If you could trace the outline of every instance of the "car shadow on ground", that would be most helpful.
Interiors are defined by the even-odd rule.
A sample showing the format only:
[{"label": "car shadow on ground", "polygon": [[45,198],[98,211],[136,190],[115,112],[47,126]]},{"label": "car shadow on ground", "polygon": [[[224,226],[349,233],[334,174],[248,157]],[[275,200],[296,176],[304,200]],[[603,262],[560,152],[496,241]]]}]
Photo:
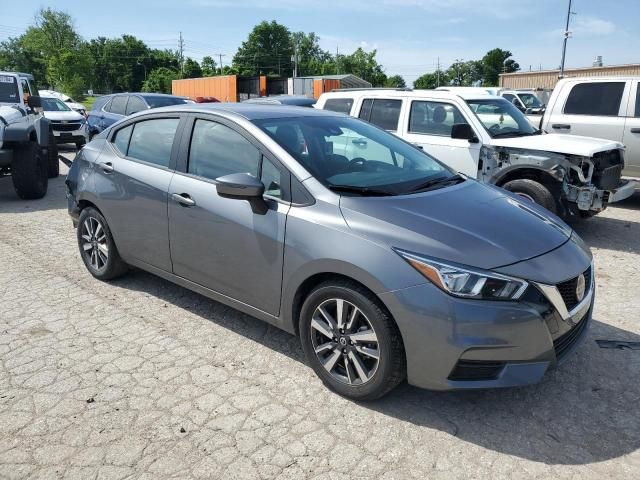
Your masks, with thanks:
[{"label": "car shadow on ground", "polygon": [[[638,401],[640,397],[640,350],[601,349],[595,344],[595,339],[640,341],[640,336],[595,320],[585,340],[564,364],[548,373],[540,384],[523,388],[477,391],[439,392],[426,391],[404,384],[383,399],[358,405],[424,428],[436,429],[487,449],[553,465],[581,465],[613,459],[633,452],[640,447],[640,419]],[[212,300],[143,272],[135,271],[128,276],[115,282],[121,288],[139,290],[177,307],[186,309],[202,318],[253,340],[298,362],[305,363],[297,338]]]},{"label": "car shadow on ground", "polygon": [[0,176],[0,212],[13,213],[23,213],[67,208],[65,181],[67,170],[61,162],[61,173],[57,178],[49,179],[48,189],[47,193],[43,198],[35,200],[23,200],[18,197],[14,189],[11,176]]},{"label": "car shadow on ground", "polygon": [[625,219],[625,212],[629,210],[640,210],[640,190],[634,196],[609,208],[616,211],[616,216],[621,218],[613,218],[609,216],[598,215],[590,219],[573,221],[570,225],[590,247],[640,254],[640,223]]}]

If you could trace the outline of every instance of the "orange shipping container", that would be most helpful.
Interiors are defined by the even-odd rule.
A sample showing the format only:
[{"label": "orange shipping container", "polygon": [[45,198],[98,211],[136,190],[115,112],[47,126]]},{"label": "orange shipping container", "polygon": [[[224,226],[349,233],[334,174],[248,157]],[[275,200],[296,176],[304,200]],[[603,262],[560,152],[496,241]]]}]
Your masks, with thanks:
[{"label": "orange shipping container", "polygon": [[237,102],[237,80],[235,75],[221,76],[201,78],[172,80],[172,92],[174,95],[183,96],[193,99],[200,96],[211,96],[216,98],[222,102]]}]

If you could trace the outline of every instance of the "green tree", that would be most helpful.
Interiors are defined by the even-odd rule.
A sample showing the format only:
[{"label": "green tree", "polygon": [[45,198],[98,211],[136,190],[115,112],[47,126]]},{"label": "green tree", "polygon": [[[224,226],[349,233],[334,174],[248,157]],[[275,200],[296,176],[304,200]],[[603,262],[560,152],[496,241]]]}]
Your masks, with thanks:
[{"label": "green tree", "polygon": [[182,78],[199,78],[203,76],[203,71],[199,63],[191,58],[187,58],[184,63],[182,70]]},{"label": "green tree", "polygon": [[376,56],[376,49],[371,52],[366,52],[361,48],[359,48],[350,55],[340,55],[338,58],[339,68],[341,73],[349,73],[357,76],[371,83],[373,87],[383,87],[387,78],[383,70],[383,66],[377,63]]},{"label": "green tree", "polygon": [[471,86],[478,82],[482,82],[483,75],[483,71],[481,62],[472,60],[467,62],[457,61],[452,64],[446,72],[447,76],[449,80],[449,84],[457,86]]},{"label": "green tree", "polygon": [[165,67],[160,67],[153,70],[148,76],[142,87],[142,92],[167,93],[172,93],[172,81],[181,77],[178,71]]},{"label": "green tree", "polygon": [[320,47],[319,42],[320,38],[314,33],[295,32],[291,34],[292,43],[298,55],[298,76],[307,76],[329,74],[335,73],[335,63],[331,54]]},{"label": "green tree", "polygon": [[396,88],[404,88],[406,87],[406,83],[403,77],[399,75],[393,75],[395,76],[388,77],[385,82],[385,87]]},{"label": "green tree", "polygon": [[209,77],[217,75],[218,73],[216,69],[216,63],[211,56],[204,56],[201,62],[202,76]]},{"label": "green tree", "polygon": [[233,66],[243,75],[256,75],[261,74],[283,76],[292,76],[292,65],[291,58],[293,54],[293,45],[291,35],[287,27],[274,21],[269,22],[264,21],[254,27],[247,38],[238,49],[233,58]]},{"label": "green tree", "polygon": [[441,70],[430,73],[427,73],[417,78],[413,83],[413,87],[417,89],[434,89],[440,86],[448,85],[448,77],[444,71]]},{"label": "green tree", "polygon": [[483,84],[487,86],[497,86],[498,84],[500,73],[509,73],[517,71],[521,68],[516,61],[512,59],[512,53],[507,50],[503,50],[499,48],[495,48],[485,54],[481,61],[483,74]]}]

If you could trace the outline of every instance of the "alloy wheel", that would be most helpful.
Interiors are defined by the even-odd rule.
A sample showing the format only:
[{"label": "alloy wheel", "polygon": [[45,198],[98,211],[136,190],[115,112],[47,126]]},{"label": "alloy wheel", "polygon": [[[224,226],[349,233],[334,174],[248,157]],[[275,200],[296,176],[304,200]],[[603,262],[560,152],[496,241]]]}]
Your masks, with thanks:
[{"label": "alloy wheel", "polygon": [[92,267],[96,270],[100,270],[106,267],[109,254],[109,249],[106,234],[102,225],[99,220],[94,217],[89,217],[83,222],[81,238],[83,239],[82,246],[83,253],[87,258]]},{"label": "alloy wheel", "polygon": [[355,305],[343,299],[337,298],[332,298],[321,303],[316,309],[313,314],[310,326],[312,345],[318,359],[327,372],[336,380],[351,385],[361,385],[371,380],[378,368],[380,354],[378,338],[371,323],[363,312]]}]

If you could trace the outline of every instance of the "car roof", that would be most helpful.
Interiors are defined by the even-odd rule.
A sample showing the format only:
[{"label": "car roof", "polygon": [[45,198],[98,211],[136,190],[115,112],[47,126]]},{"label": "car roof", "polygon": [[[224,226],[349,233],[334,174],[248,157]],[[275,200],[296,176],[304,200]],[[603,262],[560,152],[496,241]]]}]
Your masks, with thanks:
[{"label": "car roof", "polygon": [[309,97],[301,95],[288,95],[285,94],[281,95],[277,95],[273,96],[252,98],[244,101],[241,103],[268,104],[297,105],[312,105],[316,103],[316,99]]},{"label": "car roof", "polygon": [[218,113],[229,113],[237,115],[251,121],[252,120],[278,118],[293,118],[305,116],[346,117],[346,115],[340,113],[310,108],[277,104],[245,103],[215,103],[199,104],[195,103],[193,104],[186,104],[163,107],[150,110],[145,110],[142,114],[152,114],[162,112],[181,112]]},{"label": "car roof", "polygon": [[359,90],[354,90],[336,91],[322,94],[322,97],[329,98],[352,98],[364,96],[375,98],[379,97],[384,98],[400,99],[405,98],[423,98],[427,97],[433,99],[451,99],[457,97],[467,100],[475,99],[500,98],[490,94],[476,91],[466,91],[462,89],[453,91],[443,90],[418,89],[412,90],[383,89],[363,89]]},{"label": "car roof", "polygon": [[29,80],[34,80],[34,78],[32,74],[24,73],[20,72],[16,72],[0,71],[0,75],[16,76],[21,78],[25,78]]}]

